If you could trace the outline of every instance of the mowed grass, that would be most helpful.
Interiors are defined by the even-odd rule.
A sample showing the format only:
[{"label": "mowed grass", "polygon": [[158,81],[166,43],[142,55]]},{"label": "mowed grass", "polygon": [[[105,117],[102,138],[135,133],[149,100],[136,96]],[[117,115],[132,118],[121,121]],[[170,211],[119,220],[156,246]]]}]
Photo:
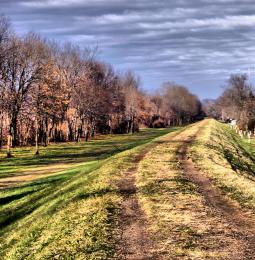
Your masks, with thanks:
[{"label": "mowed grass", "polygon": [[15,158],[7,159],[1,158],[1,174],[17,174],[28,168],[42,166],[46,167],[52,164],[59,164],[73,162],[78,163],[58,174],[28,182],[0,190],[0,259],[108,259],[114,256],[117,234],[119,207],[121,197],[117,188],[116,183],[132,164],[132,160],[136,154],[152,143],[154,139],[176,129],[148,129],[134,135],[120,135],[107,137],[81,144],[69,144],[53,145],[42,150],[40,157],[35,157],[28,148],[15,150]]},{"label": "mowed grass", "polygon": [[94,140],[88,142],[70,143],[52,144],[47,147],[40,147],[40,156],[34,156],[35,151],[34,147],[16,148],[12,150],[13,158],[6,158],[6,152],[4,149],[0,150],[0,179],[3,178],[17,176],[30,173],[35,174],[39,174],[56,173],[56,169],[66,169],[74,164],[92,161],[95,160],[101,160],[125,150],[147,142],[158,136],[168,132],[168,129],[142,129],[140,132],[133,135],[129,134],[119,135],[100,135]]},{"label": "mowed grass", "polygon": [[237,201],[242,206],[250,209],[255,212],[255,143],[254,139],[250,144],[247,139],[239,137],[234,130],[227,125],[216,121],[212,119],[210,119],[201,131],[192,147],[190,155],[199,168],[208,175],[208,176],[221,191],[226,195]]},{"label": "mowed grass", "polygon": [[[140,201],[143,209],[148,219],[149,226],[155,246],[154,250],[160,259],[235,259],[235,254],[234,247],[237,252],[242,250],[242,246],[238,241],[238,237],[233,236],[233,230],[227,219],[221,217],[218,211],[211,207],[201,193],[200,187],[188,179],[189,173],[184,172],[181,163],[178,159],[178,154],[179,148],[185,144],[190,138],[198,133],[197,139],[199,140],[205,130],[212,127],[213,121],[204,120],[174,133],[171,133],[161,138],[158,146],[149,152],[144,158],[140,164],[137,172],[138,188]],[[199,156],[201,163],[207,163],[201,150]],[[231,186],[231,180],[230,182],[225,185]],[[212,168],[214,163],[209,164]]]}]

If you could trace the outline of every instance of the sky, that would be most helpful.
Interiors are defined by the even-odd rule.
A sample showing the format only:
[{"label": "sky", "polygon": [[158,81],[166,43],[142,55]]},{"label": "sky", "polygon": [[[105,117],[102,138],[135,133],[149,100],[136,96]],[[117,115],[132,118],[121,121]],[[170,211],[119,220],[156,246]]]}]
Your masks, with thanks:
[{"label": "sky", "polygon": [[141,78],[142,87],[150,92],[155,91],[164,81],[176,82],[187,87],[202,99],[218,97],[223,90],[230,75],[234,73],[246,73],[251,69],[250,80],[254,83],[255,73],[255,0],[157,0],[39,0],[0,0],[0,13],[6,14],[10,18],[15,30],[22,35],[29,31],[34,31],[44,36],[61,42],[70,41],[78,44],[82,47],[91,46],[99,46],[98,58],[114,65],[115,69],[120,72],[130,69],[134,70]]}]

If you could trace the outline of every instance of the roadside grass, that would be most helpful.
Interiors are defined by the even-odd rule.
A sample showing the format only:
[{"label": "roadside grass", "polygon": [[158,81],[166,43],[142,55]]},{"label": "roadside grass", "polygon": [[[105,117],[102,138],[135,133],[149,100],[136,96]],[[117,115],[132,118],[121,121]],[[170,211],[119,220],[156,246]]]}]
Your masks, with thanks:
[{"label": "roadside grass", "polygon": [[[108,259],[114,256],[117,234],[119,208],[121,197],[118,191],[116,184],[123,174],[132,166],[134,156],[153,143],[155,138],[177,129],[154,130],[150,129],[136,135],[116,136],[90,142],[91,147],[87,148],[85,143],[83,149],[86,151],[90,150],[96,152],[100,150],[99,156],[87,159],[84,155],[84,162],[63,171],[59,174],[25,183],[21,185],[0,190],[0,259]],[[10,159],[3,159],[11,170],[11,165],[15,165],[15,160],[22,162],[22,159],[30,161],[27,165],[36,167],[38,158],[33,158],[31,153],[24,154],[21,148],[20,156]],[[56,161],[60,163],[61,158],[70,158],[61,151],[63,145],[59,145],[54,153],[61,155]],[[44,164],[49,163],[47,155],[41,155]],[[106,155],[100,149],[100,143],[106,147]],[[119,145],[118,153],[111,145]],[[76,153],[75,148],[70,146],[70,152]],[[93,149],[93,142],[96,147]]]},{"label": "roadside grass", "polygon": [[236,242],[234,238],[230,236],[229,224],[225,221],[218,217],[206,203],[197,186],[186,178],[178,158],[177,152],[180,146],[184,144],[188,137],[194,135],[198,128],[204,126],[204,120],[192,126],[187,127],[179,132],[171,133],[161,138],[159,144],[146,155],[139,165],[137,173],[137,179],[139,195],[143,210],[148,218],[149,225],[151,229],[152,237],[157,247],[154,253],[163,259],[205,259],[209,258],[216,259],[229,259],[228,256],[232,254],[231,249]]},{"label": "roadside grass", "polygon": [[227,125],[216,121],[212,119],[209,119],[197,138],[192,147],[190,155],[194,161],[196,165],[212,179],[214,183],[222,192],[238,202],[242,206],[251,209],[255,212],[255,147],[254,143],[249,143],[247,139],[242,139]]}]

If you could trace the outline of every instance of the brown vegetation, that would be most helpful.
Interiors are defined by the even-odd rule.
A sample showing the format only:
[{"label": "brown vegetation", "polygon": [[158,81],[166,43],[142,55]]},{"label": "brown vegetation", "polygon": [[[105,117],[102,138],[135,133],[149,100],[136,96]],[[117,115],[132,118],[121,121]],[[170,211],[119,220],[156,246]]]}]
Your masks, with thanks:
[{"label": "brown vegetation", "polygon": [[201,111],[200,103],[197,97],[189,93],[186,88],[172,83],[165,84],[158,95],[150,96],[139,88],[139,78],[131,71],[121,74],[115,72],[112,66],[96,59],[96,50],[87,49],[83,50],[71,44],[66,44],[62,46],[44,39],[33,33],[21,37],[12,32],[8,20],[4,17],[0,17],[0,24],[0,147],[6,144],[7,148],[7,156],[11,158],[11,147],[20,146],[35,145],[37,154],[39,154],[39,144],[47,146],[50,141],[79,141],[83,138],[87,141],[97,133],[133,133],[139,130],[139,126],[148,127],[164,127],[172,125],[181,125],[196,120]]},{"label": "brown vegetation", "polygon": [[215,104],[210,106],[208,110],[208,115],[225,121],[236,120],[239,128],[244,131],[254,131],[255,123],[255,109],[254,111],[255,103],[255,93],[253,87],[248,80],[247,75],[243,74],[239,74],[233,75],[229,78],[228,86],[220,97],[216,100]]}]

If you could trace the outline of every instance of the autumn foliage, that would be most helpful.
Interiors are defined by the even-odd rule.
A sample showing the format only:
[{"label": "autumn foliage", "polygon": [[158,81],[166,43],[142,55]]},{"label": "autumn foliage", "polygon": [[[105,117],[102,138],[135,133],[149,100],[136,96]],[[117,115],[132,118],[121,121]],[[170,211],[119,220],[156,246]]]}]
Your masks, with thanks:
[{"label": "autumn foliage", "polygon": [[1,17],[0,22],[0,146],[7,146],[7,155],[11,157],[11,147],[29,145],[36,145],[36,154],[39,153],[39,144],[47,146],[50,141],[79,141],[83,139],[87,140],[99,133],[132,133],[139,130],[139,127],[164,127],[189,123],[197,119],[201,112],[200,101],[185,88],[174,83],[167,83],[154,95],[149,95],[141,90],[139,78],[131,70],[124,73],[117,73],[112,66],[96,59],[96,50],[82,49],[71,44],[60,45],[42,38],[34,33],[29,33],[22,38],[12,31],[8,21],[5,17]]}]

